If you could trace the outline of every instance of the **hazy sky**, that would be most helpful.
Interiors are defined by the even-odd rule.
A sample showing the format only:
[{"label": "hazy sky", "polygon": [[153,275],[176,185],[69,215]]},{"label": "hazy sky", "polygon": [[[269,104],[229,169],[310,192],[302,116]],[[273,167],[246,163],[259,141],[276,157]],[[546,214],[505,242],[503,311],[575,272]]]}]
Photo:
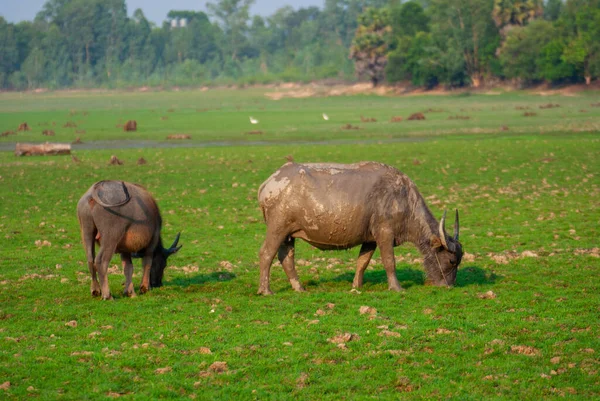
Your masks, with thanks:
[{"label": "hazy sky", "polygon": [[[147,19],[155,23],[160,26],[169,10],[183,10],[206,11],[205,3],[210,2],[216,3],[217,0],[210,1],[202,0],[126,0],[128,15],[131,16],[134,10],[138,8],[142,9]],[[8,22],[19,22],[23,20],[33,20],[38,11],[40,11],[47,0],[0,0],[0,15],[4,17]],[[270,16],[277,9],[290,4],[295,10],[301,7],[316,6],[323,8],[324,0],[255,0],[250,13],[266,16]]]}]

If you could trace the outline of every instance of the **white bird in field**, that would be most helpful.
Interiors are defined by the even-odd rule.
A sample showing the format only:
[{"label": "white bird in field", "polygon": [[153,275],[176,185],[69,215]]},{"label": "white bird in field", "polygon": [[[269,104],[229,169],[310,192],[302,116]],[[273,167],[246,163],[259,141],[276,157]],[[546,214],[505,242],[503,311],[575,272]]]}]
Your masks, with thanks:
[{"label": "white bird in field", "polygon": [[249,119],[252,125],[253,124],[258,124],[259,122],[260,121],[256,119],[251,116],[250,115]]},{"label": "white bird in field", "polygon": [[327,121],[328,119],[329,121],[329,118],[327,114],[323,113],[322,115],[323,119]]}]

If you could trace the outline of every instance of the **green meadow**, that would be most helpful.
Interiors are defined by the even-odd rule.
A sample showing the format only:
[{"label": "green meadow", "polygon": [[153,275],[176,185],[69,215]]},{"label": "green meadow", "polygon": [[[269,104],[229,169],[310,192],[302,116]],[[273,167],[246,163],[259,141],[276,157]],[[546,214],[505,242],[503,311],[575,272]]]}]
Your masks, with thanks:
[{"label": "green meadow", "polygon": [[[0,138],[0,324],[0,399],[204,399],[279,400],[446,399],[467,400],[592,399],[600,397],[600,248],[600,96],[595,92],[543,96],[526,92],[405,96],[353,95],[272,100],[264,94],[275,88],[251,88],[144,92],[0,93],[0,132],[15,131]],[[461,216],[461,239],[465,252],[453,289],[426,286],[418,250],[410,243],[396,248],[397,274],[405,292],[390,293],[378,252],[366,273],[363,289],[350,291],[358,250],[321,252],[298,240],[296,250],[297,269],[307,293],[294,293],[277,261],[272,267],[271,297],[258,296],[258,252],[266,231],[256,199],[257,188],[275,170],[292,157],[297,162],[353,162],[375,160],[395,166],[413,179],[436,217],[458,208]],[[94,182],[105,179],[126,180],[144,185],[156,198],[163,216],[163,239],[167,246],[180,231],[182,250],[169,259],[162,287],[131,299],[122,295],[123,275],[119,257],[112,259],[109,280],[115,301],[102,301],[89,295],[90,281],[75,211],[77,200]],[[72,156],[14,156],[15,142],[73,142]],[[138,131],[125,133],[119,126],[128,120],[137,120]],[[140,260],[134,260],[136,292],[141,280]],[[170,134],[187,134],[191,140],[166,140]],[[422,112],[426,120],[408,121],[409,114]],[[16,132],[24,121],[31,131]],[[108,164],[114,154],[123,165]],[[250,115],[260,121],[250,125]]]}]

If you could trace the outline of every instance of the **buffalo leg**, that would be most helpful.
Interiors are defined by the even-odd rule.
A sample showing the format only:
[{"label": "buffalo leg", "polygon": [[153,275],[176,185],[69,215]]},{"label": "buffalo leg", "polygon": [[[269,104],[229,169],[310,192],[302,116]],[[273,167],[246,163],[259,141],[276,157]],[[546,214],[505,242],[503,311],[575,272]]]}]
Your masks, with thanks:
[{"label": "buffalo leg", "polygon": [[98,281],[96,268],[95,263],[95,237],[96,233],[94,229],[86,229],[85,232],[82,228],[82,234],[83,242],[86,254],[86,258],[91,278],[90,291],[92,296],[96,297],[101,295],[100,285]]},{"label": "buffalo leg", "polygon": [[147,292],[150,288],[150,272],[152,264],[152,258],[153,260],[152,254],[145,254],[142,259],[143,268],[143,272],[142,281],[140,288],[140,293],[143,294]]},{"label": "buffalo leg", "polygon": [[108,241],[103,241],[95,260],[95,265],[99,277],[102,299],[107,300],[112,299],[109,286],[108,279],[108,266],[112,257],[114,253],[114,246],[110,248],[103,244],[109,244],[113,242],[106,240]]},{"label": "buffalo leg", "polygon": [[268,227],[266,237],[260,250],[259,255],[260,275],[259,288],[256,294],[269,295],[273,294],[270,288],[270,271],[273,260],[280,246],[287,235],[288,234],[280,234],[276,232]]},{"label": "buffalo leg", "polygon": [[136,297],[132,280],[133,272],[133,264],[131,259],[131,255],[127,253],[121,253],[121,257],[123,268],[125,279],[124,291],[124,295],[130,297]]},{"label": "buffalo leg", "polygon": [[357,261],[357,266],[352,286],[354,288],[358,288],[362,287],[364,278],[364,273],[376,249],[376,243],[363,243],[361,247]]},{"label": "buffalo leg", "polygon": [[388,282],[388,289],[394,291],[401,291],[402,289],[398,281],[396,274],[394,250],[394,238],[391,230],[386,230],[378,240],[377,245],[379,246],[383,264],[386,271]]},{"label": "buffalo leg", "polygon": [[295,249],[294,245],[295,241],[293,237],[288,237],[280,246],[278,252],[278,258],[287,276],[293,289],[300,292],[305,291],[301,284],[296,270],[294,261]]}]

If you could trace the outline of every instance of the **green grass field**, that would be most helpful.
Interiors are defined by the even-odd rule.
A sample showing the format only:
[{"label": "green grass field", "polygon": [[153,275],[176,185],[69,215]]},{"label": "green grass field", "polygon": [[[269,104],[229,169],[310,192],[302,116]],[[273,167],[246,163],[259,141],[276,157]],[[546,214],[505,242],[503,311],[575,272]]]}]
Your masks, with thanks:
[{"label": "green grass field", "polygon": [[[600,397],[600,264],[598,243],[600,220],[600,110],[598,93],[545,97],[519,92],[498,95],[385,97],[360,95],[353,96],[271,100],[255,89],[138,93],[88,93],[0,94],[0,131],[15,130],[25,120],[32,130],[0,138],[0,271],[0,399],[258,399],[358,400],[363,399],[592,399]],[[272,268],[273,297],[258,296],[258,251],[266,231],[255,195],[260,184],[290,156],[299,162],[350,162],[374,160],[393,165],[412,177],[436,217],[457,207],[461,214],[461,241],[466,252],[453,289],[426,286],[418,252],[410,243],[396,249],[398,277],[406,292],[390,293],[377,252],[361,292],[350,291],[358,250],[322,252],[298,241],[296,259],[306,294],[293,292],[278,262]],[[121,296],[124,279],[118,256],[113,259],[109,280],[115,301],[93,299],[74,206],[89,186],[101,179],[126,180],[143,184],[156,197],[164,218],[163,237],[168,244],[180,230],[183,249],[169,260],[163,287],[132,299]],[[14,142],[72,141],[78,136],[85,144],[74,146],[75,161],[69,156],[15,157]],[[189,147],[168,147],[167,134],[190,134]],[[127,133],[115,126],[133,118],[140,130]],[[141,278],[140,261],[136,259],[134,280],[137,292]],[[424,112],[425,121],[405,121],[414,112]],[[111,154],[124,161],[124,165],[108,165]],[[42,129],[54,129],[55,137],[42,136]],[[403,116],[404,122],[390,123],[391,116]],[[361,122],[361,114],[378,122]],[[251,126],[249,115],[261,121]],[[348,123],[360,129],[341,129]],[[77,127],[62,127],[71,120]],[[135,163],[142,156],[148,164]]]}]

